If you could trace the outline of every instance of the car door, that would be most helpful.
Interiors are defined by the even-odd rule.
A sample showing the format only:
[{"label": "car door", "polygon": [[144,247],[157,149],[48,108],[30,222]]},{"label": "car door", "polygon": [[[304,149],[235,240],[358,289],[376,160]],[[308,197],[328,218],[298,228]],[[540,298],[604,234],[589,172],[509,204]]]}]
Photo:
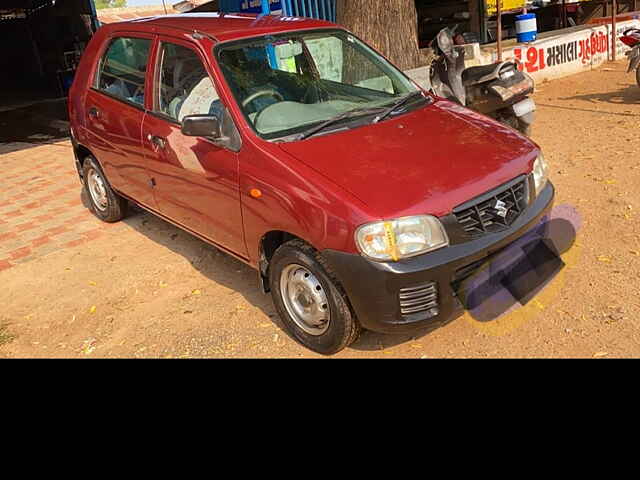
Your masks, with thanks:
[{"label": "car door", "polygon": [[153,36],[137,33],[118,33],[109,39],[97,66],[94,82],[86,97],[87,126],[89,145],[102,167],[111,185],[117,190],[143,204],[153,207],[153,194],[145,166],[145,156],[142,143],[141,132],[148,92],[147,85],[150,81],[147,77],[148,63],[153,43]]},{"label": "car door", "polygon": [[168,37],[160,37],[154,64],[154,106],[145,118],[142,129],[143,141],[147,163],[154,187],[154,194],[158,212],[171,220],[243,257],[247,255],[242,224],[239,191],[239,161],[237,152],[219,145],[206,138],[185,136],[181,131],[181,121],[186,115],[215,113],[227,123],[232,121],[220,99],[201,52],[195,44]]}]

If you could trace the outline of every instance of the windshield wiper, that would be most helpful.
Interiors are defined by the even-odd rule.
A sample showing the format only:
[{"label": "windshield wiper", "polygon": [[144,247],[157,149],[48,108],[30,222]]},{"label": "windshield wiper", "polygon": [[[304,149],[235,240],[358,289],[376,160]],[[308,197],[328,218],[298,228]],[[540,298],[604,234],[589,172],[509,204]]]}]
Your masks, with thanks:
[{"label": "windshield wiper", "polygon": [[372,123],[377,123],[381,121],[407,103],[412,99],[419,95],[423,97],[426,100],[431,98],[429,97],[424,97],[422,91],[415,91],[403,97],[398,100],[379,115],[374,119]]},{"label": "windshield wiper", "polygon": [[372,108],[367,108],[352,110],[343,113],[329,119],[307,130],[296,137],[296,140],[303,140],[344,119],[381,112],[382,114],[387,108],[375,107]]}]

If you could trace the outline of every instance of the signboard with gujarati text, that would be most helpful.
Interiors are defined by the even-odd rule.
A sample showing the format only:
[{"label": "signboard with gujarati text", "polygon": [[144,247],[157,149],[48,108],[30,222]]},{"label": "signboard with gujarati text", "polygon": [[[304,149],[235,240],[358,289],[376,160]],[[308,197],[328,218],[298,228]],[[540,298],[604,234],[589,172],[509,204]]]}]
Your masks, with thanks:
[{"label": "signboard with gujarati text", "polygon": [[[612,30],[611,25],[599,25],[573,32],[539,40],[527,45],[519,45],[503,52],[503,58],[508,59],[512,58],[518,61],[520,69],[532,76],[537,82],[565,76],[598,67],[611,58],[612,48]],[[631,20],[618,23],[615,47],[619,58],[624,58],[624,53],[630,49],[619,40],[623,31],[628,28],[640,28],[640,20]]]}]

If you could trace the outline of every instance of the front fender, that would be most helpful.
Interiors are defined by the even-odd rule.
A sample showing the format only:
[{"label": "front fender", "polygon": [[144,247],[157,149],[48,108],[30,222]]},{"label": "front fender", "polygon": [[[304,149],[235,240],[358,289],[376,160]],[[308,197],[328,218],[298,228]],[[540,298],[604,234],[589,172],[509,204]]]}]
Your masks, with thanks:
[{"label": "front fender", "polygon": [[342,251],[357,253],[354,237],[354,226],[365,222],[368,218],[356,207],[360,201],[275,145],[270,144],[263,150],[248,146],[241,151],[239,185],[246,246],[251,264],[258,269],[260,262],[260,247],[263,236],[274,231],[284,232],[303,240],[318,250],[329,248]]}]

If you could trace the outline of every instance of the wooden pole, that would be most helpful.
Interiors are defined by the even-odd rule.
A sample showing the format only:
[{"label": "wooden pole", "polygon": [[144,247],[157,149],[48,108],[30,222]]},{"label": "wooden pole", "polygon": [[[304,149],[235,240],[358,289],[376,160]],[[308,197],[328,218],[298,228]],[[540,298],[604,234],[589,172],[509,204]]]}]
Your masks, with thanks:
[{"label": "wooden pole", "polygon": [[498,62],[502,62],[502,17],[501,19],[502,13],[502,0],[496,0],[497,14],[497,51],[498,49],[497,56]]},{"label": "wooden pole", "polygon": [[616,53],[617,47],[617,0],[613,0],[612,3],[612,59],[615,63],[616,60],[617,52]]}]

